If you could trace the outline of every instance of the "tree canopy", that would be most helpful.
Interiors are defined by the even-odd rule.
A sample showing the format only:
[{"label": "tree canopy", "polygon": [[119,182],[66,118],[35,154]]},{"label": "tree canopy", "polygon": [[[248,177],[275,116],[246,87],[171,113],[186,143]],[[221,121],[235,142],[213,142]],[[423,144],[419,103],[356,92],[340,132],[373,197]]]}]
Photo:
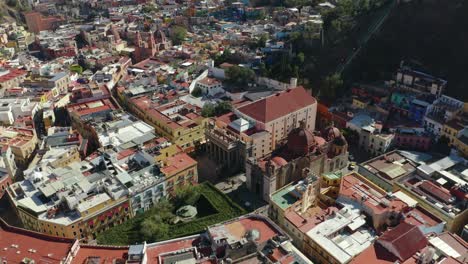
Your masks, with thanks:
[{"label": "tree canopy", "polygon": [[248,68],[235,65],[235,66],[230,67],[225,71],[227,79],[226,80],[231,83],[243,85],[245,85],[251,82],[255,79],[255,74],[252,70]]},{"label": "tree canopy", "polygon": [[450,1],[438,0],[431,1],[411,1],[407,3],[398,5],[388,18],[376,36],[370,39],[366,47],[355,61],[353,71],[349,73],[353,81],[373,82],[392,78],[395,71],[403,60],[415,69],[448,80],[448,85],[444,93],[463,101],[468,101],[468,90],[466,86],[468,79],[466,72],[468,65],[468,51],[465,44],[468,39],[468,32],[465,28],[468,24],[468,0],[454,0]]},{"label": "tree canopy", "polygon": [[187,30],[185,27],[177,25],[171,27],[171,39],[174,45],[180,45],[185,39],[187,34]]},{"label": "tree canopy", "polygon": [[167,199],[163,199],[154,206],[151,210],[152,213],[150,217],[143,220],[140,225],[140,233],[146,241],[154,241],[158,240],[167,239],[169,235],[169,229],[170,223],[174,217],[173,211],[174,207]]},{"label": "tree canopy", "polygon": [[143,5],[142,10],[143,13],[150,13],[158,11],[158,9],[154,4],[151,3]]},{"label": "tree canopy", "polygon": [[223,101],[217,104],[209,104],[209,103],[204,105],[201,113],[203,117],[210,117],[222,115],[228,113],[230,110],[231,112],[232,107],[230,103],[225,101]]},{"label": "tree canopy", "polygon": [[195,87],[191,93],[191,95],[195,97],[199,97],[202,96],[202,89],[199,87]]},{"label": "tree canopy", "polygon": [[341,89],[343,85],[343,81],[339,73],[335,73],[326,77],[322,82],[320,93],[321,96],[329,98],[334,98],[339,90],[341,90]]},{"label": "tree canopy", "polygon": [[196,204],[200,197],[200,193],[197,189],[192,186],[183,186],[185,187],[178,188],[175,193],[175,195],[173,199],[173,202],[176,207],[177,208],[186,205],[190,205],[194,206]]},{"label": "tree canopy", "polygon": [[217,66],[223,63],[228,62],[226,63],[238,64],[242,62],[242,58],[236,53],[230,52],[232,51],[228,48],[225,48],[223,52],[222,53],[217,55],[214,57],[215,65],[217,65]]},{"label": "tree canopy", "polygon": [[165,223],[161,217],[161,216],[155,214],[143,220],[141,224],[141,228],[140,232],[144,239],[148,241],[152,241],[164,239],[168,236],[169,230],[169,224]]}]

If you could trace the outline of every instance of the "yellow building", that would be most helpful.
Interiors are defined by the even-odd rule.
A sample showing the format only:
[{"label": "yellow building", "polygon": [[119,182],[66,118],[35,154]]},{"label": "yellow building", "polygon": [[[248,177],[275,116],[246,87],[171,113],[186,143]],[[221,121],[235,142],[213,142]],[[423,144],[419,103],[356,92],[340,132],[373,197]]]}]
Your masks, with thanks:
[{"label": "yellow building", "polygon": [[341,171],[338,171],[334,172],[326,173],[322,174],[321,183],[322,191],[321,189],[321,193],[319,196],[321,201],[325,203],[326,204],[333,204],[334,201],[338,196],[341,179],[343,175]]},{"label": "yellow building", "polygon": [[37,145],[38,139],[35,130],[32,128],[9,127],[7,128],[0,128],[0,146],[10,146],[11,150],[15,157],[15,161],[17,165],[22,166],[28,165],[29,161],[32,157]]},{"label": "yellow building", "polygon": [[455,145],[455,142],[460,131],[463,130],[464,127],[462,123],[458,120],[456,119],[454,119],[444,124],[441,134],[443,136],[447,137],[449,140],[449,146],[451,146]]},{"label": "yellow building", "polygon": [[352,104],[353,107],[357,108],[364,109],[368,106],[369,102],[367,100],[363,100],[363,99],[357,97],[353,97]]},{"label": "yellow building", "polygon": [[[82,162],[72,162],[80,159],[75,146],[69,149],[52,149],[45,153],[41,162],[35,169],[24,171],[24,180],[10,185],[7,191],[10,202],[25,227],[38,232],[61,237],[83,239],[94,239],[97,234],[125,221],[134,216],[137,208],[134,198],[138,196],[143,197],[145,208],[150,207],[164,196],[173,194],[177,188],[198,183],[197,162],[183,152],[178,147],[165,149],[169,156],[161,158],[159,165],[151,164],[152,156],[146,154],[144,158],[136,153],[134,157],[120,156],[121,152],[108,152],[104,155],[92,155]],[[128,173],[119,173],[114,169],[128,170]],[[135,156],[140,157],[137,165],[135,161]]]},{"label": "yellow building", "polygon": [[152,102],[147,96],[143,96],[130,99],[128,105],[130,109],[137,116],[153,126],[158,134],[167,138],[173,143],[178,145],[186,152],[192,152],[198,144],[204,143],[205,139],[205,127],[208,121],[208,119],[201,116],[201,109],[195,106],[179,100],[163,105],[158,105]]},{"label": "yellow building", "polygon": [[[71,163],[64,167],[53,168],[50,163],[37,169],[25,171],[24,176],[25,180],[11,184],[7,191],[8,198],[18,217],[26,228],[42,233],[60,237],[83,239],[93,239],[98,233],[133,217],[128,194],[122,182],[119,178],[101,171],[94,171],[97,167],[92,166],[88,161]],[[74,154],[54,165],[61,166],[78,156]],[[98,158],[102,160],[104,157]]]},{"label": "yellow building", "polygon": [[132,217],[127,198],[117,201],[103,202],[95,204],[88,209],[88,213],[73,220],[68,219],[65,216],[56,218],[52,216],[49,219],[47,216],[49,212],[48,210],[46,217],[45,217],[37,212],[33,212],[22,205],[16,207],[18,217],[25,228],[31,230],[42,233],[60,237],[81,239],[94,238],[96,234],[118,224],[121,224]]},{"label": "yellow building", "polygon": [[423,208],[440,219],[446,223],[446,229],[451,232],[456,233],[461,232],[464,226],[468,221],[468,210],[464,210],[458,214],[445,212],[445,211],[437,207],[433,204],[427,200],[423,198],[418,194],[412,191],[405,187],[403,183],[396,183],[396,184],[400,191],[404,193],[413,199]]},{"label": "yellow building", "polygon": [[318,210],[315,209],[321,209],[317,207],[320,184],[320,180],[311,175],[299,183],[293,185],[292,183],[278,190],[270,195],[269,210],[269,217],[291,236],[292,239],[295,246],[302,250],[304,249],[304,235],[300,228],[306,222],[301,220],[308,218],[307,217],[310,213]]},{"label": "yellow building", "polygon": [[458,136],[460,137],[455,138],[454,145],[460,154],[466,158],[468,157],[468,138],[466,135],[462,134]]},{"label": "yellow building", "polygon": [[183,152],[182,148],[175,144],[171,144],[163,147],[158,150],[159,155],[158,153],[155,157],[155,161],[159,163],[159,164],[164,163],[162,164],[166,163],[168,158],[171,157],[175,156],[175,155],[180,153]]},{"label": "yellow building", "polygon": [[185,153],[179,153],[172,157],[169,157],[166,159],[165,166],[161,168],[161,172],[165,175],[166,179],[166,192],[173,195],[176,188],[198,183],[198,179],[197,162]]},{"label": "yellow building", "polygon": [[331,187],[329,186],[335,187],[339,187],[340,185],[342,175],[343,176],[341,171],[337,171],[337,172],[326,173],[322,174],[322,186],[325,187]]}]

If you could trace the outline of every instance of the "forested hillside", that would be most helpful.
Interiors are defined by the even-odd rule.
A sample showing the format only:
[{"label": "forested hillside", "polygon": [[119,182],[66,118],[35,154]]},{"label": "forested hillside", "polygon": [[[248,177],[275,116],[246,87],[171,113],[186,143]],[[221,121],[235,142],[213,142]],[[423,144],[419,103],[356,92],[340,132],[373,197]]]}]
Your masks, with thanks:
[{"label": "forested hillside", "polygon": [[355,62],[351,76],[355,82],[364,80],[371,81],[390,78],[402,59],[417,65],[423,70],[448,80],[448,88],[446,93],[459,99],[468,101],[468,50],[466,46],[468,42],[468,0],[414,0],[408,3],[403,3],[399,5],[386,22],[381,31],[371,40]]}]

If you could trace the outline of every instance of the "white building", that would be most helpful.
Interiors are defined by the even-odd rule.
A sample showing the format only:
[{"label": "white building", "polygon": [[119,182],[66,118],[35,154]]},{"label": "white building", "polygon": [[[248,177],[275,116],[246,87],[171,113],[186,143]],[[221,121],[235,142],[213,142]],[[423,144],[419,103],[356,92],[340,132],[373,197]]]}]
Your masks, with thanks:
[{"label": "white building", "polygon": [[156,138],[154,127],[128,114],[124,114],[114,120],[98,126],[95,128],[98,135],[99,142],[102,147],[113,147],[119,149],[126,149],[140,145]]},{"label": "white building", "polygon": [[374,121],[369,115],[365,114],[359,114],[347,123],[347,128],[356,131],[359,135],[359,146],[365,150],[373,155],[380,155],[386,152],[391,148],[394,138],[394,134],[382,133],[382,125]]},{"label": "white building", "polygon": [[14,179],[16,174],[17,168],[14,158],[14,154],[12,152],[10,147],[6,147],[8,148],[3,148],[1,152],[0,165],[0,177],[1,179],[3,175],[7,174],[12,178]]},{"label": "white building", "polygon": [[359,209],[346,205],[331,218],[319,224],[306,233],[307,237],[306,239],[310,241],[312,245],[316,245],[321,248],[326,250],[327,252],[334,260],[329,263],[347,263],[355,256],[362,252],[368,247],[372,245],[373,241],[377,238],[370,229],[363,227],[366,223],[365,216],[361,214]]},{"label": "white building", "polygon": [[39,109],[39,103],[35,102],[31,102],[29,98],[0,98],[0,122],[4,125],[9,125],[13,124],[15,120],[19,117],[32,116],[33,118]]},{"label": "white building", "polygon": [[413,70],[408,67],[404,66],[398,70],[396,76],[396,83],[398,88],[420,93],[429,93],[438,96],[440,96],[445,88],[448,81],[433,76],[419,71]]},{"label": "white building", "polygon": [[442,132],[444,124],[454,118],[463,110],[464,106],[464,102],[448,96],[443,95],[434,101],[432,105],[428,106],[424,120],[424,127],[426,130],[428,132],[439,138]]},{"label": "white building", "polygon": [[204,79],[198,80],[196,84],[196,88],[200,88],[203,94],[206,95],[214,96],[217,94],[221,94],[225,92],[223,88],[223,86],[221,82],[216,79],[208,77],[205,77]]}]

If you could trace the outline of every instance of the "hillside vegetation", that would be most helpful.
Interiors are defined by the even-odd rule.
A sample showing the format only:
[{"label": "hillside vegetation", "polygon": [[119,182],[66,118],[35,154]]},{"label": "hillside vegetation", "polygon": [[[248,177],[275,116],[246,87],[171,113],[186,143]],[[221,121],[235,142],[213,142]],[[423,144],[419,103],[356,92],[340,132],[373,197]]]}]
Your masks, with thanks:
[{"label": "hillside vegetation", "polygon": [[1,0],[0,3],[0,23],[9,22],[22,22],[24,17],[20,14],[31,9],[29,5],[27,0]]},{"label": "hillside vegetation", "polygon": [[466,72],[468,65],[468,51],[465,46],[468,41],[468,0],[414,0],[399,5],[388,19],[380,32],[370,41],[357,60],[355,60],[352,75],[354,81],[372,81],[389,79],[398,67],[401,60],[407,61],[421,69],[440,77],[445,78],[448,82],[447,94],[468,102],[468,76]]}]

